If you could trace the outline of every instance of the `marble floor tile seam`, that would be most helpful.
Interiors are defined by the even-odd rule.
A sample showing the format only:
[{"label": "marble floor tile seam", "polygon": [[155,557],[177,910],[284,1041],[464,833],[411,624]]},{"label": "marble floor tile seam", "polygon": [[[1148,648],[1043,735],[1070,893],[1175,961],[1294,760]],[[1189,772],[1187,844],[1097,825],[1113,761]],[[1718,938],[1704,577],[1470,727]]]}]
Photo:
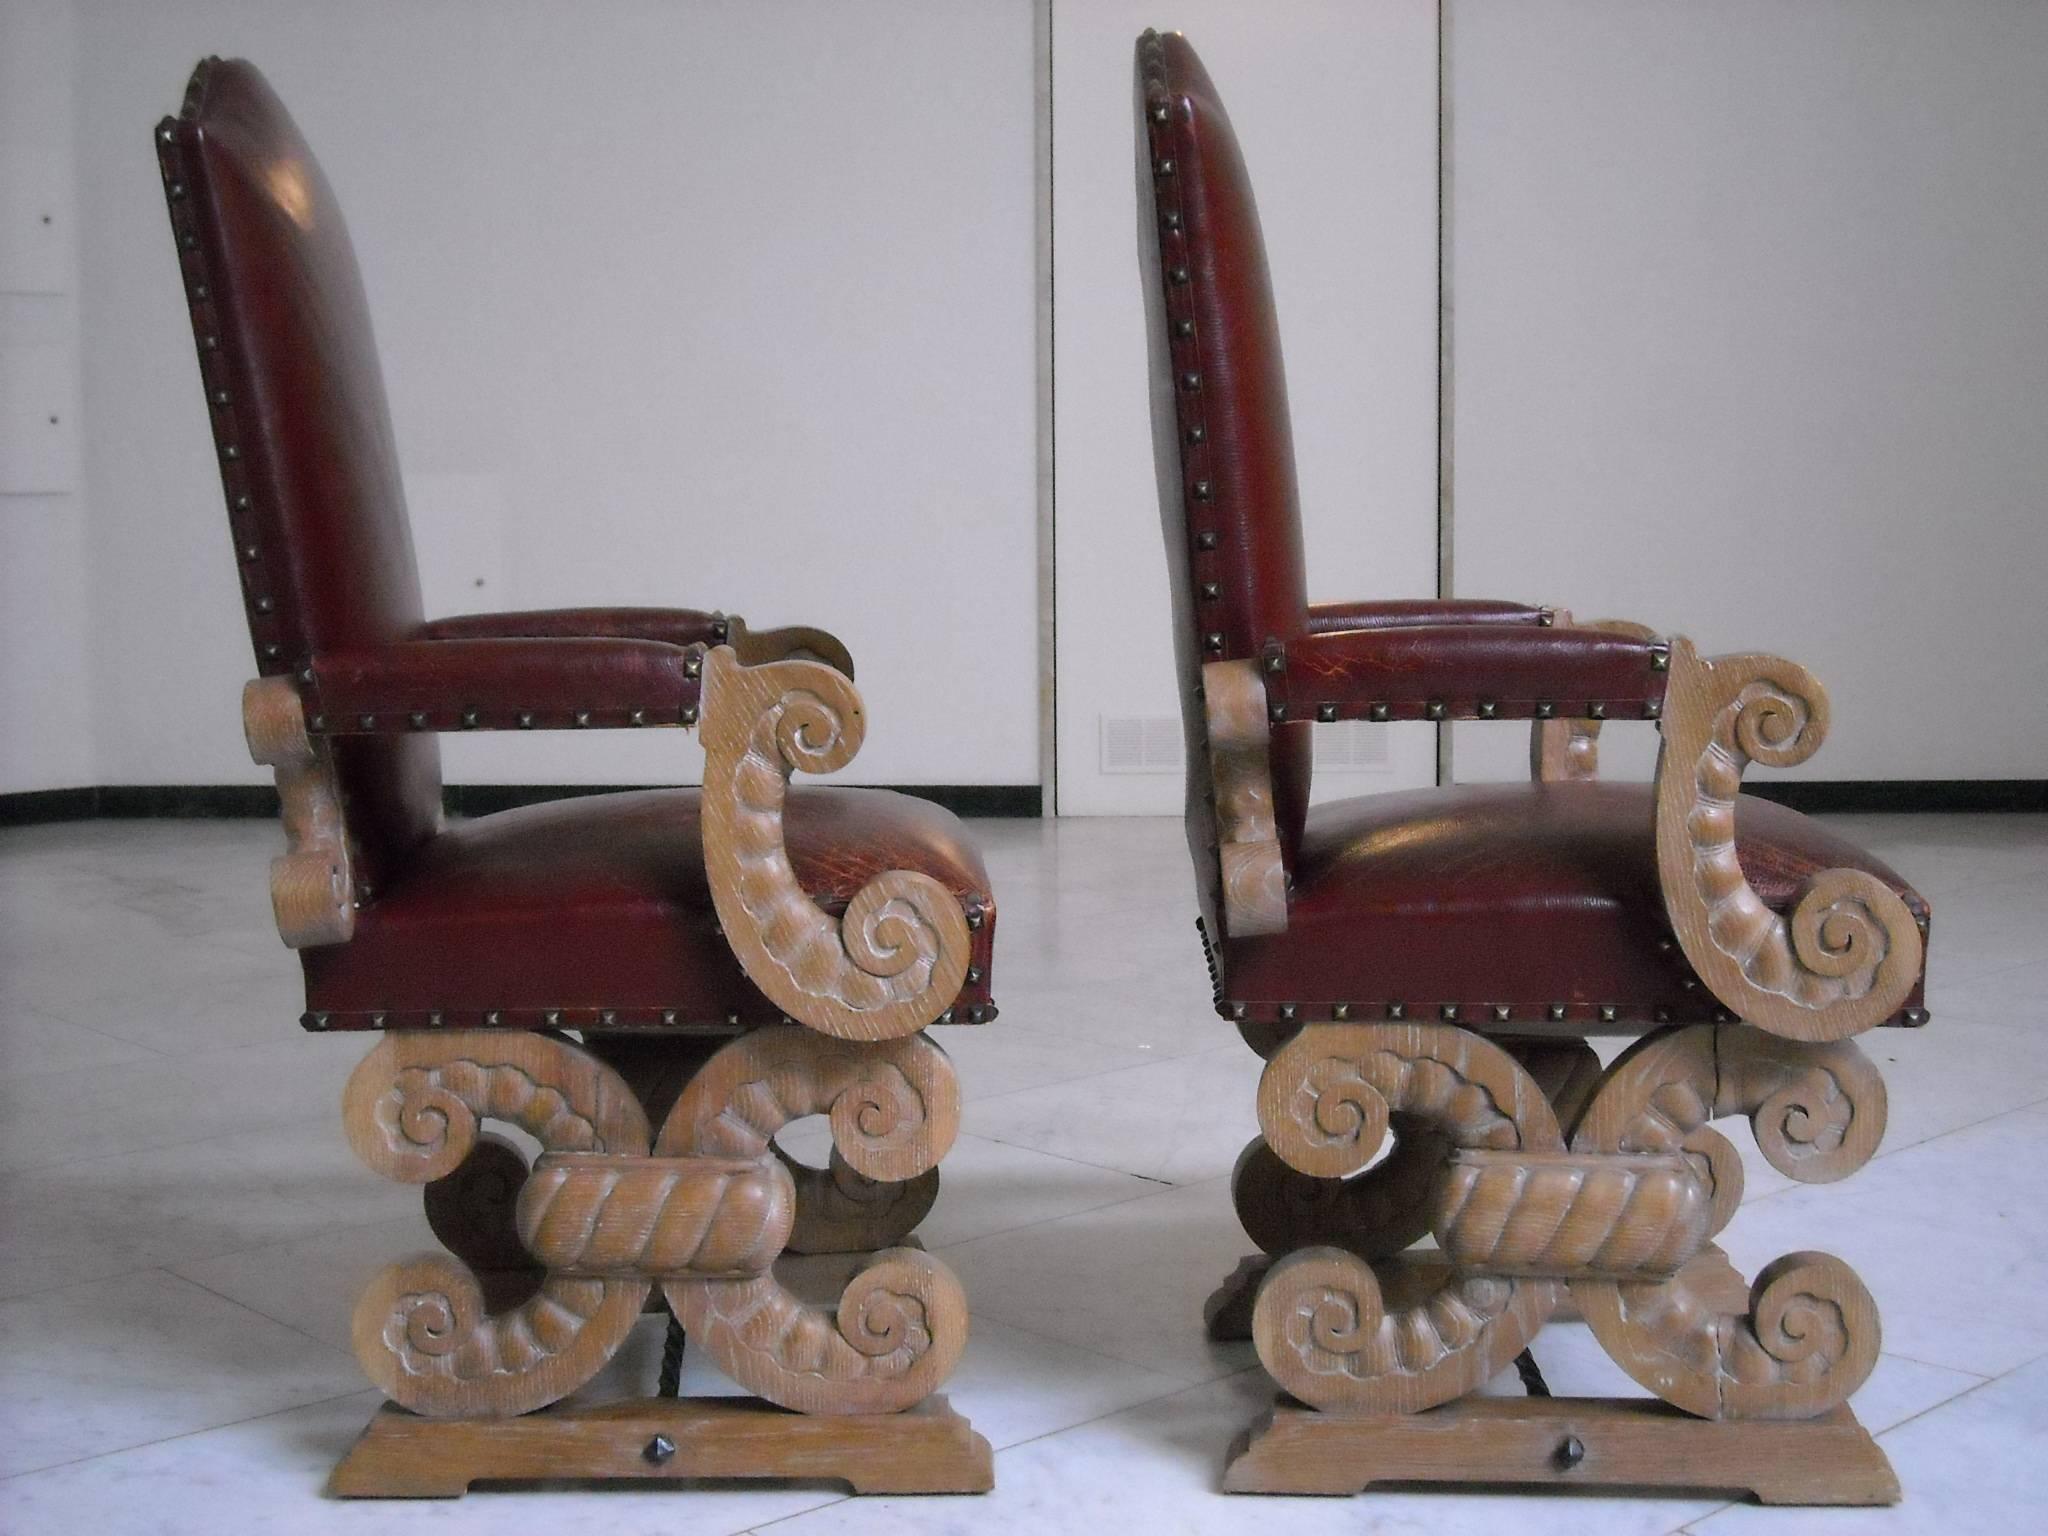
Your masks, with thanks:
[{"label": "marble floor tile seam", "polygon": [[[1017,1143],[1003,1141],[978,1133],[974,1133],[981,1141],[1079,1167],[1140,1180],[1155,1187],[1135,1191],[1054,1215],[1037,1217],[1014,1225],[979,1233],[943,1246],[955,1247],[995,1237],[1012,1235],[1054,1222],[1151,1197],[1173,1187],[1153,1178],[1112,1168]],[[945,1173],[942,1161],[939,1172]]]},{"label": "marble floor tile seam", "polygon": [[[268,1250],[355,1231],[365,1231],[385,1224],[395,1219],[389,1212],[366,1220],[339,1220],[329,1225],[239,1246],[217,1249],[203,1255],[181,1257],[170,1261],[142,1262],[87,1275],[74,1274],[60,1281],[0,1295],[0,1306],[66,1289],[81,1283],[101,1283],[159,1270],[205,1289],[212,1290],[184,1273],[180,1266],[262,1253]],[[3,1177],[12,1177],[16,1172],[31,1173],[44,1170],[11,1170]],[[198,1143],[181,1143],[180,1148],[188,1148]],[[142,1151],[170,1150],[148,1147]],[[246,1303],[226,1297],[245,1307]],[[135,1154],[123,1153],[114,1156],[129,1156]]]},{"label": "marble floor tile seam", "polygon": [[[66,1015],[42,1000],[24,1005],[23,1011],[43,1016],[54,1022],[88,1033],[121,1047],[142,1052],[161,1060],[183,1059],[186,1053],[175,1056],[168,1052],[159,1050],[142,1042],[130,1041],[110,1033],[103,1028]],[[102,1069],[90,1066],[64,1069],[50,1074],[27,1074],[27,1076],[61,1076],[73,1071],[84,1072]],[[6,1078],[13,1078],[15,1074],[7,1074]]]},{"label": "marble floor tile seam", "polygon": [[272,1418],[280,1417],[329,1403],[337,1402],[358,1396],[370,1389],[366,1384],[353,1387],[346,1391],[230,1419],[111,1448],[107,1450],[0,1475],[0,1489],[11,1482],[66,1468],[103,1460],[154,1447]]},{"label": "marble floor tile seam", "polygon": [[[166,1274],[237,1308],[261,1317],[326,1350],[351,1359],[355,1358],[353,1350],[339,1346],[329,1340],[323,1339],[282,1318],[276,1317],[245,1300],[228,1294],[170,1266],[157,1266]],[[364,1388],[372,1385],[365,1377]]]},{"label": "marble floor tile seam", "polygon": [[[19,1176],[48,1172],[59,1167],[81,1167],[107,1160],[149,1153],[185,1151],[248,1134],[254,1130],[274,1129],[291,1121],[278,1121],[266,1126],[263,1122],[210,1131],[199,1135],[125,1146],[106,1152],[82,1156],[69,1154],[54,1157],[50,1161],[15,1164],[0,1169],[0,1185]],[[100,1070],[95,1068],[80,1068],[82,1072]],[[167,1062],[180,1059],[166,1057]],[[340,1105],[336,1102],[337,1118]]]},{"label": "marble floor tile seam", "polygon": [[366,1388],[358,1387],[345,1392],[223,1421],[71,1459],[0,1475],[0,1489],[17,1480],[31,1478],[50,1472],[116,1457],[158,1446],[293,1413],[360,1395]]},{"label": "marble floor tile seam", "polygon": [[[2035,1356],[1996,1376],[1982,1378],[1966,1389],[1907,1416],[1871,1437],[1881,1444],[1907,1426],[1949,1409],[2009,1376],[2048,1357]],[[1668,1536],[1697,1536],[1697,1527],[1746,1501],[1732,1500],[1692,1519],[1672,1532]],[[1911,1487],[1902,1489],[1902,1498],[1910,1500],[1912,1496]],[[1952,1370],[1956,1367],[1940,1367]]]},{"label": "marble floor tile seam", "polygon": [[[1099,1162],[1093,1162],[1062,1153],[1054,1152],[1027,1142],[1010,1140],[986,1131],[974,1132],[985,1141],[1017,1150],[1024,1151],[1070,1163],[1082,1167],[1142,1180],[1156,1187],[1125,1198],[1133,1199],[1144,1198],[1148,1195],[1210,1182],[1215,1176],[1209,1175],[1181,1184],[1150,1174]],[[1037,1092],[1039,1089],[1027,1089],[1020,1092]],[[1045,1086],[1071,1086],[1070,1083]],[[1122,1201],[1111,1201],[1104,1204],[1116,1204]],[[1035,1221],[1024,1226],[1038,1225]],[[997,1234],[981,1234],[988,1237]],[[996,1102],[989,1100],[977,1102]]]},{"label": "marble floor tile seam", "polygon": [[[1036,1443],[1193,1392],[1208,1389],[1220,1382],[1238,1377],[1264,1373],[1263,1365],[1256,1363],[1224,1372],[1199,1382],[1184,1382],[1170,1390],[1096,1413],[1067,1425],[1045,1430],[997,1449],[994,1454],[998,1460],[1005,1455]],[[1219,1488],[1223,1448],[1219,1448],[1218,1456]]]},{"label": "marble floor tile seam", "polygon": [[[1261,1366],[1253,1365],[1201,1381],[1185,1383],[1171,1391],[1133,1402],[1015,1442],[995,1451],[997,1482],[1000,1487],[1003,1458],[1031,1445],[1191,1393],[1209,1389],[1220,1381],[1262,1370]],[[853,1495],[798,1512],[748,1528],[736,1536],[771,1536],[777,1528],[820,1509],[852,1501]],[[1216,1455],[1217,1480],[1213,1496],[1219,1498],[1232,1497],[1221,1490],[1221,1470],[1226,1447],[1219,1446]],[[1266,1501],[1254,1500],[1255,1505]]]}]

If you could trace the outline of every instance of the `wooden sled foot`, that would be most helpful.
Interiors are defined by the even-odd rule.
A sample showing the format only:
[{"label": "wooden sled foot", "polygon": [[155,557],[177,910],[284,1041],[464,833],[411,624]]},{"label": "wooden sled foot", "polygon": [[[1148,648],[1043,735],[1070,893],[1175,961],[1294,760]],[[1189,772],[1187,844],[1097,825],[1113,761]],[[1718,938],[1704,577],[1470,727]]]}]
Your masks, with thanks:
[{"label": "wooden sled foot", "polygon": [[1804,1421],[1714,1421],[1695,1418],[1654,1399],[1468,1397],[1422,1413],[1365,1417],[1321,1413],[1284,1398],[1238,1438],[1225,1468],[1224,1487],[1230,1492],[1348,1495],[1375,1484],[1537,1485],[1563,1488],[1680,1489],[1748,1494],[1765,1504],[1878,1505],[1897,1503],[1901,1492],[1888,1460],[1846,1405]]},{"label": "wooden sled foot", "polygon": [[327,1492],[340,1497],[459,1497],[475,1482],[612,1479],[779,1479],[842,1482],[856,1493],[981,1493],[993,1488],[992,1448],[940,1395],[893,1415],[813,1416],[790,1412],[755,1398],[639,1399],[490,1420],[427,1419],[386,1403],[330,1476]]}]

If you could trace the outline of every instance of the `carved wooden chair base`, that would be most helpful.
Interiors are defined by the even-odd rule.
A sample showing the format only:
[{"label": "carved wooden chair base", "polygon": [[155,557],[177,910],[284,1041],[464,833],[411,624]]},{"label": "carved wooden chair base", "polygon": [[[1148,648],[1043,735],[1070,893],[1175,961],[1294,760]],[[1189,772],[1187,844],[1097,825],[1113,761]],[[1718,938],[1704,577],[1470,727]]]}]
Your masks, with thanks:
[{"label": "carved wooden chair base", "polygon": [[[1238,1161],[1232,1191],[1242,1221],[1266,1254],[1245,1260],[1207,1306],[1212,1337],[1251,1337],[1285,1397],[1233,1447],[1224,1485],[1233,1491],[1347,1493],[1381,1482],[1677,1487],[1748,1492],[1767,1503],[1890,1504],[1900,1496],[1888,1462],[1845,1404],[1874,1368],[1880,1343],[1875,1305],[1855,1273],[1833,1255],[1786,1254],[1746,1283],[1713,1242],[1742,1199],[1742,1160],[1710,1121],[1743,1114],[1771,1165],[1801,1182],[1827,1182],[1849,1176],[1873,1155],[1887,1115],[1882,1078],[1854,1042],[1795,1042],[1742,1026],[1667,1027],[1642,1037],[1603,1071],[1584,1042],[1500,1045],[1451,1024],[1309,1023],[1271,1055],[1258,1091],[1262,1134]],[[1573,1312],[1619,1365],[1653,1396],[1645,1399],[1486,1398],[1472,1395],[1517,1359],[1543,1325]]]},{"label": "carved wooden chair base", "polygon": [[[425,1184],[429,1220],[449,1252],[418,1255],[387,1268],[360,1298],[352,1329],[359,1362],[390,1400],[337,1470],[330,1491],[347,1496],[452,1496],[479,1479],[731,1477],[839,1479],[858,1491],[969,1492],[991,1487],[990,1446],[934,1393],[958,1361],[967,1333],[966,1303],[957,1279],[910,1236],[936,1196],[938,1164],[958,1132],[958,1084],[945,1054],[922,1033],[863,1044],[788,1025],[735,1037],[697,1066],[656,1131],[627,1077],[592,1050],[564,1037],[502,1030],[388,1034],[355,1071],[344,1099],[345,1127],[359,1157],[387,1177]],[[551,1407],[598,1375],[643,1313],[665,1304],[696,1346],[755,1398],[694,1400],[665,1397]],[[857,1254],[835,1306],[815,1306],[786,1290],[773,1266],[784,1252]],[[813,1113],[830,1118],[835,1152],[827,1170],[794,1165],[773,1142],[783,1125]],[[530,1169],[511,1142],[479,1129],[490,1118],[517,1125],[542,1147]]]},{"label": "carved wooden chair base", "polygon": [[989,1492],[993,1485],[992,1448],[939,1394],[902,1413],[823,1417],[794,1413],[757,1398],[633,1399],[586,1408],[557,1408],[515,1419],[493,1421],[425,1419],[387,1402],[331,1475],[327,1492],[342,1497],[459,1497],[476,1483],[569,1479],[764,1479],[842,1482],[860,1494]]}]

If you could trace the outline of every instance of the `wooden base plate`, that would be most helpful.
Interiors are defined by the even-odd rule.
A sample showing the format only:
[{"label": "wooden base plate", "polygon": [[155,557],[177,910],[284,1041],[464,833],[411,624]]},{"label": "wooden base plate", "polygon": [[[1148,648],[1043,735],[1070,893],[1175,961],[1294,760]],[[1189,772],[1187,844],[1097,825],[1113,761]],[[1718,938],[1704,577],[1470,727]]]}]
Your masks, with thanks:
[{"label": "wooden base plate", "polygon": [[1285,1398],[1237,1439],[1227,1463],[1223,1487],[1232,1492],[1349,1495],[1377,1483],[1707,1490],[1754,1495],[1763,1504],[1884,1505],[1899,1501],[1899,1486],[1886,1457],[1846,1406],[1805,1421],[1711,1421],[1694,1418],[1658,1401],[1639,1399],[1469,1397],[1426,1412],[1403,1416],[1350,1417],[1316,1412]]},{"label": "wooden base plate", "polygon": [[496,1420],[434,1420],[385,1404],[333,1472],[326,1491],[340,1497],[458,1497],[474,1482],[612,1479],[779,1479],[841,1481],[858,1493],[979,1493],[993,1488],[992,1448],[941,1395],[896,1414],[835,1416],[795,1414],[755,1398],[644,1398]]}]

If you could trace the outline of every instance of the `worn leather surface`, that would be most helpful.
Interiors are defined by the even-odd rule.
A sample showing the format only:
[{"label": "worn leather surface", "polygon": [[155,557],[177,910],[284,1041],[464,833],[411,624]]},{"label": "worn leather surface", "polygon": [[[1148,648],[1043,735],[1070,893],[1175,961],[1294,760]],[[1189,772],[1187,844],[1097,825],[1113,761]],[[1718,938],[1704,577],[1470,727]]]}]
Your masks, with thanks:
[{"label": "worn leather surface", "polygon": [[[1252,185],[1227,113],[1199,60],[1183,38],[1146,33],[1136,48],[1140,241],[1151,334],[1153,422],[1162,517],[1175,591],[1175,644],[1180,660],[1192,806],[1207,799],[1206,736],[1194,690],[1202,662],[1258,656],[1268,641],[1291,642],[1307,625],[1307,600],[1291,427],[1278,323]],[[1271,766],[1277,828],[1290,854],[1308,801],[1312,746],[1306,725],[1280,724],[1272,731]],[[1191,809],[1190,840],[1213,922],[1215,870],[1207,812]]]},{"label": "worn leather surface", "polygon": [[370,649],[322,653],[313,660],[311,686],[303,690],[317,730],[335,734],[466,728],[493,729],[676,724],[698,707],[702,650],[643,639],[573,637],[412,640]]},{"label": "worn leather surface", "polygon": [[1426,598],[1322,603],[1309,606],[1306,629],[1315,632],[1454,624],[1538,625],[1544,623],[1547,610],[1520,603],[1499,600]]},{"label": "worn leather surface", "polygon": [[[323,651],[375,648],[410,635],[421,621],[421,599],[395,443],[364,293],[348,233],[331,189],[291,118],[257,70],[245,61],[214,59],[195,70],[181,115],[158,125],[156,144],[196,340],[258,667],[264,675],[299,671]],[[436,827],[439,815],[439,757],[430,735],[340,742],[334,755],[361,870],[379,880]]]},{"label": "worn leather surface", "polygon": [[[1247,1023],[1326,1016],[1340,1002],[1376,1018],[1391,1004],[1418,1018],[1452,1005],[1470,1022],[1514,1032],[1556,1024],[1568,1033],[1712,1017],[1715,1006],[1666,935],[1649,786],[1588,784],[1456,788],[1344,801],[1307,814],[1310,722],[1320,718],[1395,718],[1475,716],[1585,715],[1642,718],[1660,709],[1667,675],[1652,666],[1649,644],[1606,632],[1556,628],[1546,610],[1514,602],[1429,600],[1307,604],[1278,324],[1249,177],[1227,114],[1207,73],[1184,37],[1145,33],[1136,45],[1139,241],[1151,347],[1154,439],[1189,751],[1187,826],[1222,1011]],[[1198,681],[1203,660],[1257,658],[1281,717],[1271,730],[1275,822],[1292,887],[1287,929],[1280,934],[1233,939],[1218,922],[1216,838]],[[1804,878],[1824,866],[1866,867],[1902,891],[1918,915],[1926,905],[1883,865],[1794,813],[1745,798],[1740,816],[1741,858],[1766,900],[1789,904]],[[1510,1007],[1509,1021],[1473,1016],[1480,1005]]]},{"label": "worn leather surface", "polygon": [[[1272,1017],[1278,1004],[1354,1003],[1361,1017],[1383,1017],[1384,1004],[1399,1002],[1416,1018],[1433,1017],[1442,1004],[1459,1004],[1466,1023],[1509,1031],[1545,1023],[1548,1004],[1567,1003],[1574,1031],[1598,1030],[1601,1004],[1619,1008],[1618,1027],[1647,1024],[1661,1007],[1676,1021],[1709,1018],[1716,1005],[1669,939],[1657,874],[1651,787],[1640,783],[1575,783],[1459,786],[1349,799],[1313,808],[1305,826],[1286,932],[1225,944],[1225,999],[1249,1002],[1251,1018]],[[1738,856],[1758,896],[1775,909],[1788,910],[1812,874],[1834,866],[1865,869],[1899,892],[1917,917],[1928,916],[1927,903],[1884,863],[1794,810],[1743,796],[1737,811]],[[1515,1017],[1502,1024],[1481,1008],[1511,1004]]]},{"label": "worn leather surface", "polygon": [[[718,929],[701,858],[698,790],[679,788],[588,796],[508,811],[448,826],[359,915],[349,943],[303,951],[309,1008],[331,1028],[423,1026],[477,1027],[495,1010],[497,1028],[546,1028],[548,1010],[560,1010],[559,1027],[723,1029],[735,1013],[743,1026],[777,1021],[781,1012],[748,982]],[[798,883],[835,915],[874,875],[896,868],[926,872],[985,915],[974,932],[970,964],[981,972],[956,1003],[962,1023],[978,1005],[987,1018],[995,910],[986,870],[956,817],[930,802],[881,790],[799,786],[790,791],[784,828]]]},{"label": "worn leather surface", "polygon": [[[157,125],[156,144],[199,356],[260,671],[298,677],[313,728],[330,737],[362,899],[352,942],[303,950],[310,1012],[321,1027],[522,1027],[727,1029],[780,1017],[744,977],[717,927],[703,871],[696,790],[655,791],[558,802],[440,828],[437,729],[676,724],[698,706],[697,647],[725,638],[715,616],[686,610],[611,608],[468,616],[424,623],[395,444],[360,277],[336,199],[291,118],[251,64],[214,59],[194,72],[182,113]],[[994,907],[982,865],[953,816],[925,802],[876,791],[817,788],[790,793],[786,830],[797,879],[835,911],[872,876],[893,867],[927,871],[982,910],[972,961],[979,973],[957,1005],[987,1018]]]},{"label": "worn leather surface", "polygon": [[1605,631],[1495,622],[1423,625],[1319,631],[1302,637],[1284,650],[1284,670],[1268,677],[1268,692],[1296,716],[1315,717],[1320,707],[1334,706],[1336,719],[1368,718],[1375,704],[1387,706],[1387,718],[1424,718],[1431,702],[1442,707],[1443,718],[1475,717],[1489,703],[1496,718],[1530,718],[1540,704],[1549,703],[1560,717],[1584,717],[1595,702],[1618,717],[1643,718],[1646,704],[1661,704],[1668,675],[1653,665],[1660,654],[1651,643]]},{"label": "worn leather surface", "polygon": [[675,646],[712,645],[726,638],[720,616],[695,610],[641,607],[559,609],[458,615],[427,621],[416,633],[420,639],[546,638],[612,638],[656,641]]}]

